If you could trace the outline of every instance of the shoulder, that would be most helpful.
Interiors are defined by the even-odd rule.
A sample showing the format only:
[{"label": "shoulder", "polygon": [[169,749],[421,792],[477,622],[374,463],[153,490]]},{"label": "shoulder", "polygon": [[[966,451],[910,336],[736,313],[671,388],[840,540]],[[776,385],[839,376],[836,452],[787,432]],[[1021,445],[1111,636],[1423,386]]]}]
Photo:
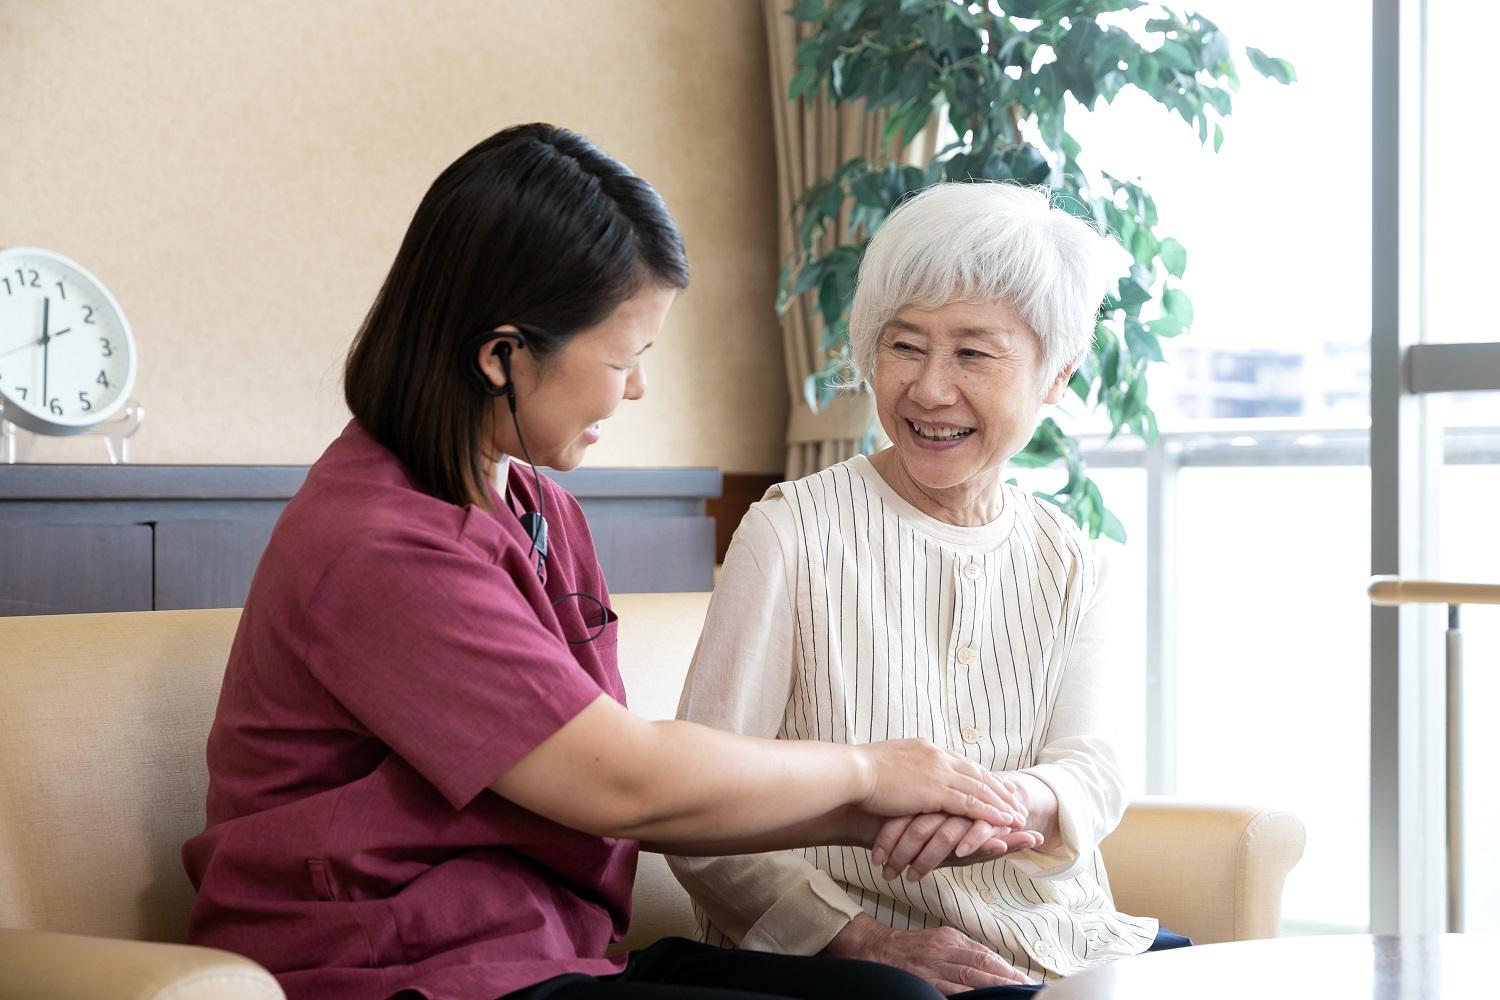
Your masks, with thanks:
[{"label": "shoulder", "polygon": [[769,488],[762,499],[751,505],[734,532],[734,544],[753,553],[759,563],[778,552],[784,558],[793,558],[808,535],[838,529],[839,521],[835,508],[840,504],[847,505],[851,486],[859,482],[857,474],[852,476],[845,462],[800,479],[779,483]]},{"label": "shoulder", "polygon": [[395,456],[369,439],[346,431],[310,469],[307,480],[285,509],[274,530],[259,571],[302,593],[331,571],[360,572],[377,565],[385,575],[402,571],[401,558],[406,553],[444,552],[493,562],[501,533],[474,530],[493,518],[474,508],[452,504],[423,492],[413,485]]},{"label": "shoulder", "polygon": [[832,520],[835,530],[841,520],[838,515],[856,505],[867,506],[870,490],[855,460],[849,460],[796,480],[789,481],[774,485],[752,509],[759,508],[775,523],[786,522],[793,530],[807,530],[799,526],[811,524],[811,517],[821,514]]},{"label": "shoulder", "polygon": [[1016,500],[1018,528],[1033,539],[1038,556],[1060,569],[1063,575],[1076,575],[1090,593],[1094,588],[1101,568],[1101,551],[1097,542],[1093,540],[1057,505],[1012,486],[1007,486],[1007,495]]}]

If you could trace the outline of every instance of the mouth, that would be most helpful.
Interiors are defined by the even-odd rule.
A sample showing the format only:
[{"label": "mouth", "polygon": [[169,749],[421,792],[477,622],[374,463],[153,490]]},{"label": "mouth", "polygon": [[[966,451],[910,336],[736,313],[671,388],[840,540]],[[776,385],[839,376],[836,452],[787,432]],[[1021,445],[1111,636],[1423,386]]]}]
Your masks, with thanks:
[{"label": "mouth", "polygon": [[916,440],[925,447],[940,448],[955,446],[975,433],[976,428],[957,425],[920,422],[903,418],[905,424]]}]

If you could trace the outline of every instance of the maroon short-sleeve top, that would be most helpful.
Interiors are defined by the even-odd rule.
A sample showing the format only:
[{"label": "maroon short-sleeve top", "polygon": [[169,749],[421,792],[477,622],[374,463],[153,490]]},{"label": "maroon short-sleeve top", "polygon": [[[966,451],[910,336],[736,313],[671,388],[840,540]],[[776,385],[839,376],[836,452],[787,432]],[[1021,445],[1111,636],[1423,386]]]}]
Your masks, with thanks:
[{"label": "maroon short-sleeve top", "polygon": [[396,457],[352,422],[316,463],[283,514],[258,567],[231,652],[207,751],[210,778],[206,830],[183,845],[183,860],[196,890],[189,941],[242,953],[270,968],[293,1000],[385,997],[407,988],[431,998],[488,999],[565,972],[608,974],[621,967],[603,953],[626,930],[638,846],[562,827],[486,789],[491,782],[603,693],[624,703],[611,623],[591,642],[569,643],[599,631],[609,599],[583,514],[574,498],[544,478],[550,549],[544,582],[515,509],[538,507],[530,471],[511,464],[507,495],[494,512],[445,502],[415,489]]}]

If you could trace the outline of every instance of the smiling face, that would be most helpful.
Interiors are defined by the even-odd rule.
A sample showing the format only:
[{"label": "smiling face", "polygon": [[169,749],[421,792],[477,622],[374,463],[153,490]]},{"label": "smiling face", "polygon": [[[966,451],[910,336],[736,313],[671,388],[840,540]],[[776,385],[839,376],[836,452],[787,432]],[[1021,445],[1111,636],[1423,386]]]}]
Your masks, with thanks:
[{"label": "smiling face", "polygon": [[[609,417],[623,400],[642,398],[647,385],[642,356],[660,334],[667,313],[677,294],[675,290],[649,286],[617,307],[605,320],[574,335],[539,365],[528,350],[513,351],[510,364],[516,387],[517,417],[532,459],[537,465],[565,471],[578,467],[588,447],[601,439],[600,423]],[[506,403],[496,400],[495,446],[502,455],[525,457]],[[495,384],[505,381],[498,361],[488,347],[481,352],[480,365]]]},{"label": "smiling face", "polygon": [[1059,401],[1073,369],[1049,377],[1043,366],[1043,347],[1037,335],[1008,302],[951,302],[932,310],[906,306],[896,312],[881,333],[871,381],[880,422],[894,447],[877,466],[896,489],[933,516],[944,516],[933,505],[949,511],[998,498],[1003,464],[1023,448],[1033,435],[1041,405]]}]

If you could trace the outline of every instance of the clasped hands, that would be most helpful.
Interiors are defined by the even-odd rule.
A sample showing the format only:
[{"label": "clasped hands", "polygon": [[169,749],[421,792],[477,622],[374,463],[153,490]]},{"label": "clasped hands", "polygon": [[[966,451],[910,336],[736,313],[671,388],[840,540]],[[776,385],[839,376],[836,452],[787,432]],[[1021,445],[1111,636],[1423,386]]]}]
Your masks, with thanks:
[{"label": "clasped hands", "polygon": [[939,867],[976,864],[996,859],[1012,852],[1037,848],[1043,844],[1043,834],[1026,826],[1029,813],[1026,794],[1020,783],[1004,774],[994,774],[992,782],[1009,811],[1002,818],[1008,826],[939,813],[926,813],[883,820],[871,846],[872,862],[882,867],[884,876],[889,882],[903,877],[909,882],[917,881]]},{"label": "clasped hands", "polygon": [[[975,864],[998,858],[1015,851],[1041,848],[1046,840],[1043,831],[1055,825],[1055,805],[1030,775],[1002,772],[985,774],[984,779],[1003,804],[999,818],[1005,825],[938,812],[886,818],[867,815],[865,831],[875,830],[870,849],[873,863],[882,867],[885,879],[915,882],[938,867]],[[895,930],[859,913],[827,946],[827,953],[839,957],[879,962],[900,968],[923,979],[945,995],[994,986],[1030,983],[1030,979],[986,946],[952,926],[916,931]]]}]

